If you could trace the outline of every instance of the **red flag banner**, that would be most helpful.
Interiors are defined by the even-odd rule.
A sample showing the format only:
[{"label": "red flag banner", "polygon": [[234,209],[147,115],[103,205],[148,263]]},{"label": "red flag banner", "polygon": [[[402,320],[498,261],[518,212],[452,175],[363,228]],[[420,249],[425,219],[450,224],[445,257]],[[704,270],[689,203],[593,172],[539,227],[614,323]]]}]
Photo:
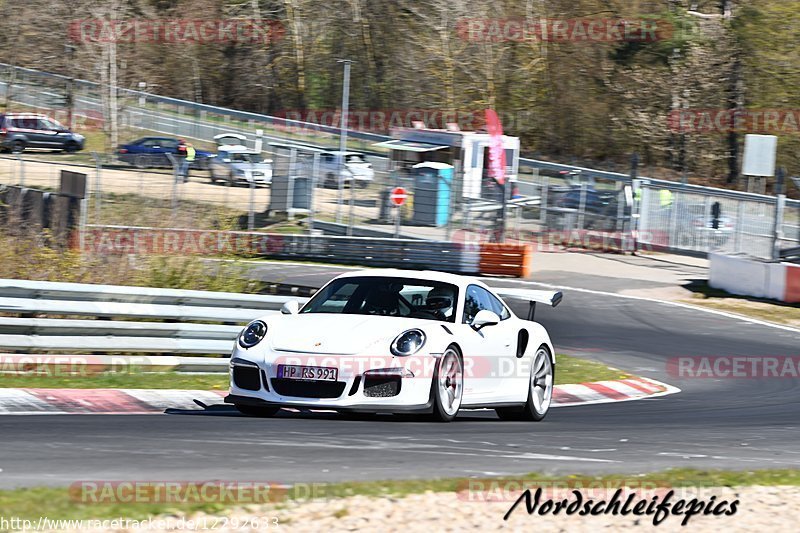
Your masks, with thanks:
[{"label": "red flag banner", "polygon": [[486,109],[486,120],[487,130],[490,136],[489,163],[489,170],[490,176],[496,180],[500,185],[504,184],[505,178],[504,173],[506,165],[505,152],[503,145],[503,132],[500,120],[496,112],[492,109]]}]

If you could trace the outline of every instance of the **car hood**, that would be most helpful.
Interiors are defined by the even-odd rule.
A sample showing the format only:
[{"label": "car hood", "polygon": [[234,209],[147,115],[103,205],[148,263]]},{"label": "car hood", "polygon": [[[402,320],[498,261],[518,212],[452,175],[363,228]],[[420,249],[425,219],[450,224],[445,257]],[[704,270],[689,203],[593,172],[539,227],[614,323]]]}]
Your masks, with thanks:
[{"label": "car hood", "polygon": [[374,172],[369,163],[347,163],[346,167],[352,174],[356,175],[365,176],[369,175],[370,176],[374,174]]},{"label": "car hood", "polygon": [[274,350],[307,353],[352,355],[357,354],[382,355],[387,353],[391,342],[398,335],[407,329],[419,328],[424,331],[433,327],[438,327],[438,322],[430,320],[362,315],[311,313],[295,315],[284,315],[270,324],[267,336]]}]

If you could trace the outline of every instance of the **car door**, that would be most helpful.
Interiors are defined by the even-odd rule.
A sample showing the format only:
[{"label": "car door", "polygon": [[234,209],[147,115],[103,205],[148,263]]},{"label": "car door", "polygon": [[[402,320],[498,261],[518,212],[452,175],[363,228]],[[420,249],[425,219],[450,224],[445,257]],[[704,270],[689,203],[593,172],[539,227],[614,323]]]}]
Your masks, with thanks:
[{"label": "car door", "polygon": [[25,117],[23,118],[16,118],[15,123],[18,131],[26,136],[28,146],[35,147],[46,147],[47,136],[42,132],[39,129],[38,119],[34,117]]},{"label": "car door", "polygon": [[[509,361],[514,355],[514,337],[508,333],[510,312],[489,291],[477,285],[469,285],[466,290],[463,311],[459,328],[459,338],[463,352],[465,369],[464,398],[464,405],[504,402],[508,400],[508,395],[504,389],[509,371]],[[486,326],[477,331],[470,325],[477,312],[485,309],[493,312],[502,311],[498,315],[501,319],[497,325]]]},{"label": "car door", "polygon": [[59,136],[59,132],[60,128],[47,119],[39,119],[30,119],[34,127],[35,131],[32,135],[36,140],[38,146],[45,147],[59,147],[63,144]]},{"label": "car door", "polygon": [[177,157],[178,149],[179,144],[177,140],[164,138],[166,139],[159,139],[158,153],[163,154],[162,158],[159,163],[169,167],[173,166],[167,154],[173,154],[173,157]]}]

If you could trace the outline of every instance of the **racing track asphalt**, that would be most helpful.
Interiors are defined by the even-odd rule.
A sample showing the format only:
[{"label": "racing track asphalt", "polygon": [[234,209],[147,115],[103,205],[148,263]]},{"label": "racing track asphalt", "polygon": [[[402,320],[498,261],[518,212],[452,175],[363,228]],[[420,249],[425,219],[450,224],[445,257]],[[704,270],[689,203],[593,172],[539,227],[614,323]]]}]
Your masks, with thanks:
[{"label": "racing track asphalt", "polygon": [[[254,419],[237,415],[228,408],[150,416],[128,415],[0,416],[0,487],[68,484],[78,480],[242,480],[290,483],[339,480],[439,477],[527,473],[580,473],[657,471],[670,467],[726,468],[735,469],[800,467],[800,390],[797,379],[678,379],[668,374],[665,361],[679,355],[771,356],[800,354],[800,334],[704,312],[657,303],[565,290],[564,302],[557,309],[537,309],[537,319],[547,327],[559,352],[590,356],[623,369],[681,387],[680,394],[640,401],[554,409],[543,423],[500,422],[491,411],[465,412],[452,424],[398,421],[388,416],[367,420],[333,414],[284,414],[274,419]],[[261,268],[261,278],[316,287],[344,269],[304,265]],[[610,278],[542,271],[536,279],[561,285],[616,292],[623,284]],[[624,287],[655,287],[657,283],[628,281]],[[497,279],[489,284],[524,283]]]}]

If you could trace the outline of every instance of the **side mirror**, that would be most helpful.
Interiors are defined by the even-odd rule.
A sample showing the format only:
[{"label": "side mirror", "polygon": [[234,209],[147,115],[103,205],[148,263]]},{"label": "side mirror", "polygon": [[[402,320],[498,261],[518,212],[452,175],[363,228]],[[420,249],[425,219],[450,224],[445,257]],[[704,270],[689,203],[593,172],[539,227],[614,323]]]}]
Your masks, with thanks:
[{"label": "side mirror", "polygon": [[484,309],[478,312],[473,319],[471,325],[477,332],[485,326],[490,326],[497,325],[500,321],[500,317],[495,313],[489,310]]},{"label": "side mirror", "polygon": [[285,302],[282,307],[280,311],[283,314],[293,315],[298,314],[299,310],[299,302],[296,300],[290,300]]}]

